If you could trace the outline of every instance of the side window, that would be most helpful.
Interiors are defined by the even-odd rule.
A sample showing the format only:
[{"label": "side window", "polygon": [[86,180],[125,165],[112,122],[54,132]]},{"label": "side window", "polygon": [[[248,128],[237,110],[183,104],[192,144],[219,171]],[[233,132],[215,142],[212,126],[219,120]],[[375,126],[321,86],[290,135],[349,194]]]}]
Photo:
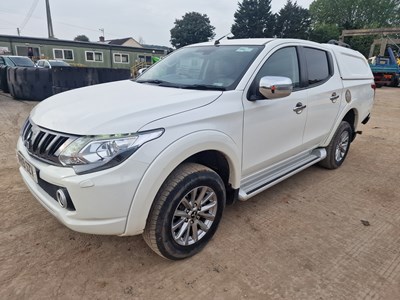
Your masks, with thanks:
[{"label": "side window", "polygon": [[306,60],[308,73],[308,81],[309,85],[318,84],[326,80],[330,77],[330,72],[329,61],[327,52],[318,49],[308,48],[304,48],[304,52]]},{"label": "side window", "polygon": [[291,79],[293,83],[294,89],[300,87],[300,80],[299,65],[298,60],[297,51],[295,47],[287,47],[278,50],[270,56],[261,68],[258,73],[252,85],[249,90],[248,99],[253,100],[260,99],[264,98],[262,97],[258,90],[259,84],[261,78],[267,76],[276,76],[287,77]]},{"label": "side window", "polygon": [[3,57],[0,57],[0,65],[5,65],[5,63]]}]

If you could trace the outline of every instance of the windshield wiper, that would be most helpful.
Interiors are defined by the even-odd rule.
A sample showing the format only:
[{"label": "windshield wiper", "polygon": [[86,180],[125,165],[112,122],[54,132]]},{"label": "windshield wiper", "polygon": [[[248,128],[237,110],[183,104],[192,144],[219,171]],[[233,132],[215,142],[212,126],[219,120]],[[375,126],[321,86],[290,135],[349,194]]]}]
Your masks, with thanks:
[{"label": "windshield wiper", "polygon": [[151,79],[147,80],[139,80],[135,82],[140,83],[144,83],[155,84],[159,86],[168,87],[181,87],[178,85],[167,81],[156,79]]},{"label": "windshield wiper", "polygon": [[195,84],[191,85],[185,85],[180,88],[187,89],[204,90],[213,90],[222,91],[226,91],[226,88],[221,86],[212,85],[200,84]]},{"label": "windshield wiper", "polygon": [[146,83],[157,84],[161,84],[166,83],[165,81],[156,79],[153,79],[149,80],[139,80],[135,82],[140,83]]}]

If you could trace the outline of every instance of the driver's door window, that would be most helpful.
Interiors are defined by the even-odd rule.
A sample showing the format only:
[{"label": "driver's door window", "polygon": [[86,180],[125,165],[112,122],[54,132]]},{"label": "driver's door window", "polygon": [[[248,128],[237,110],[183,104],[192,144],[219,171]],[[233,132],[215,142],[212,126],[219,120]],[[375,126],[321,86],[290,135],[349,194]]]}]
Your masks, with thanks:
[{"label": "driver's door window", "polygon": [[258,73],[252,85],[252,87],[249,91],[249,96],[247,97],[251,100],[262,99],[263,97],[258,90],[259,84],[261,78],[267,76],[276,76],[287,77],[291,79],[293,84],[294,89],[300,87],[300,79],[299,66],[297,54],[297,51],[295,47],[287,47],[278,50],[270,56],[261,68]]}]

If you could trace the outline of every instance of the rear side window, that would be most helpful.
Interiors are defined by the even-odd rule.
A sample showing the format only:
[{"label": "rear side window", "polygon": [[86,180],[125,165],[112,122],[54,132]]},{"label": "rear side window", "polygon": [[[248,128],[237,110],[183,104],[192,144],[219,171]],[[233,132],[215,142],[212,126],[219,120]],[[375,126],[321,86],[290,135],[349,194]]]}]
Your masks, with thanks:
[{"label": "rear side window", "polygon": [[308,81],[309,85],[319,84],[327,80],[330,76],[330,69],[328,56],[327,52],[322,50],[310,48],[304,48],[304,53],[306,60],[308,72]]}]

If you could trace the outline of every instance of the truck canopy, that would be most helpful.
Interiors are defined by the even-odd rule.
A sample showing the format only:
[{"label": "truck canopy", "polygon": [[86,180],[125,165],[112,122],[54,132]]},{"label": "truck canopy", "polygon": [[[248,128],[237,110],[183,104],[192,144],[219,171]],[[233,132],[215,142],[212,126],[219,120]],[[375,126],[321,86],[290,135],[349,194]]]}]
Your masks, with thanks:
[{"label": "truck canopy", "polygon": [[374,78],[368,63],[367,59],[359,52],[354,50],[339,46],[328,44],[326,46],[332,50],[336,58],[338,65],[340,74],[343,80],[371,79]]}]

